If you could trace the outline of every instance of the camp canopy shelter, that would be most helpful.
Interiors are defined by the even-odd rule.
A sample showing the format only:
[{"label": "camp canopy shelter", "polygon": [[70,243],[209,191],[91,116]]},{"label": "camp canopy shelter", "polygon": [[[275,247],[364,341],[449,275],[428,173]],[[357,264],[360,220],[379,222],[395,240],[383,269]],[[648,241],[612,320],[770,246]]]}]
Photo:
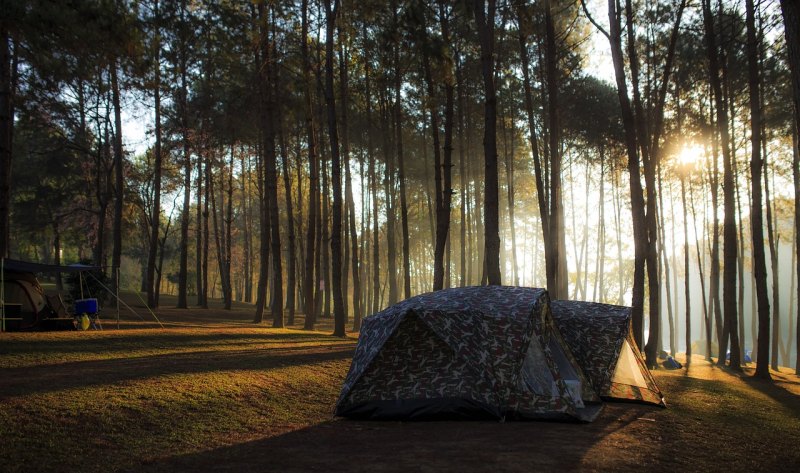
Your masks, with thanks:
[{"label": "camp canopy shelter", "polygon": [[36,273],[57,272],[77,272],[98,269],[92,266],[80,265],[65,266],[42,264],[3,258],[0,262],[0,280],[2,284],[2,301],[0,301],[0,316],[3,330],[26,330],[48,328],[73,328],[73,318],[67,316],[66,311],[58,298],[51,300],[46,296],[36,277]]},{"label": "camp canopy shelter", "polygon": [[552,320],[547,292],[541,289],[493,286],[448,289],[413,297],[364,319],[356,351],[336,407],[336,414],[347,417],[381,419],[448,418],[474,417],[571,418],[590,421],[600,412],[600,401],[567,348]]},{"label": "camp canopy shelter", "polygon": [[664,399],[644,361],[633,338],[631,328],[631,309],[626,307],[587,302],[558,300],[551,303],[553,317],[558,328],[576,359],[598,394],[604,399],[609,400],[636,401],[665,406]]}]

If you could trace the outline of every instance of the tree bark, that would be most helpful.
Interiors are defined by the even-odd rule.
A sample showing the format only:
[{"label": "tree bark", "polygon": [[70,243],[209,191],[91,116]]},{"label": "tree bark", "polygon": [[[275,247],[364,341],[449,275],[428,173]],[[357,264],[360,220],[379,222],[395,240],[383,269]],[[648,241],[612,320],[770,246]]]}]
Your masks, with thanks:
[{"label": "tree bark", "polygon": [[315,247],[316,241],[317,207],[319,202],[316,139],[312,101],[311,74],[311,65],[308,47],[309,22],[308,17],[308,0],[302,0],[302,17],[301,50],[303,65],[304,107],[307,143],[308,149],[309,181],[308,198],[308,216],[306,234],[305,272],[303,285],[304,289],[305,310],[304,329],[309,330],[314,329],[316,309],[315,298]]},{"label": "tree bark", "polygon": [[609,36],[618,94],[621,108],[627,154],[630,188],[634,246],[634,270],[632,300],[632,328],[634,339],[639,347],[643,347],[643,321],[645,262],[649,245],[646,231],[645,214],[645,205],[642,188],[639,156],[637,148],[636,126],[628,93],[621,42],[620,17],[615,0],[608,0],[609,23],[610,27]]},{"label": "tree bark", "polygon": [[342,230],[342,213],[341,162],[339,147],[333,76],[334,75],[333,60],[334,55],[333,40],[339,6],[339,0],[325,0],[325,7],[327,24],[326,29],[325,92],[327,105],[329,136],[331,149],[333,206],[332,215],[331,243],[331,252],[333,269],[332,274],[332,282],[334,313],[334,336],[345,337],[346,314],[344,311],[342,289],[342,273],[340,269],[342,265],[342,248],[341,244]]},{"label": "tree bark", "polygon": [[[767,239],[770,252],[770,268],[772,277],[772,281],[780,281],[778,257],[779,247],[779,239],[775,234],[777,231],[775,227],[776,222],[773,220],[772,201],[770,194],[769,181],[769,167],[764,138],[760,144],[762,147],[763,179],[763,185],[766,214]],[[778,370],[780,342],[782,337],[781,333],[780,312],[780,284],[773,283],[771,288],[772,298],[771,312],[772,320],[771,344],[770,357],[770,365],[773,370]]]},{"label": "tree bark", "polygon": [[484,257],[485,271],[489,285],[501,285],[500,260],[499,215],[499,191],[496,136],[496,128],[497,102],[494,75],[494,40],[496,0],[473,0],[474,13],[477,25],[480,45],[480,57],[484,88],[484,172],[485,176],[484,189],[484,244],[485,252]]},{"label": "tree bark", "polygon": [[[4,258],[9,256],[9,248],[11,200],[12,146],[13,140],[14,114],[12,82],[13,59],[11,47],[11,36],[8,26],[4,20],[0,24],[0,257]],[[116,75],[116,65],[112,65],[112,87],[114,85],[115,113],[118,109],[118,89]],[[115,136],[120,135],[120,128],[117,126]]]},{"label": "tree bark", "polygon": [[161,42],[159,25],[160,21],[159,4],[157,0],[154,3],[154,21],[155,25],[153,50],[154,56],[154,86],[155,142],[153,151],[154,157],[152,203],[150,220],[151,224],[150,242],[146,269],[147,283],[147,302],[150,307],[155,309],[158,305],[157,290],[155,286],[155,270],[159,238],[159,232],[161,208],[162,160],[161,143],[162,139],[161,114],[161,68],[160,60]]},{"label": "tree bark", "polygon": [[[403,274],[403,283],[404,299],[411,298],[410,255],[410,249],[408,215],[408,208],[406,188],[405,159],[403,147],[403,119],[401,89],[402,77],[400,59],[400,46],[399,42],[394,45],[394,108],[395,144],[397,159],[400,200],[400,211],[402,242]],[[397,26],[397,7],[393,3],[394,21]]]},{"label": "tree bark", "polygon": [[681,193],[683,216],[683,223],[684,243],[683,247],[684,257],[684,288],[685,310],[685,333],[686,355],[685,363],[687,370],[691,364],[692,357],[691,320],[691,288],[689,268],[688,223],[688,218],[686,200],[686,195],[685,176],[681,175]]},{"label": "tree bark", "polygon": [[[114,147],[115,187],[115,198],[113,228],[112,272],[114,292],[119,292],[117,275],[120,269],[122,249],[122,219],[124,196],[124,188],[123,171],[124,161],[122,139],[121,107],[120,102],[120,91],[118,77],[118,65],[115,59],[111,65],[111,76],[112,98],[115,120]],[[10,165],[10,156],[8,163]],[[4,238],[1,234],[0,238]]]},{"label": "tree bark", "polygon": [[[794,108],[793,158],[792,171],[794,187],[795,232],[799,235],[795,240],[795,252],[800,255],[800,31],[800,4],[795,0],[780,0],[784,24],[784,32],[786,39],[790,69]],[[795,362],[796,366],[795,373],[800,376],[800,307],[798,307],[796,328],[797,332],[796,336],[797,356]],[[797,265],[794,269],[800,282],[800,259],[797,258]],[[800,283],[797,284],[797,297],[800,302]]]},{"label": "tree bark", "polygon": [[[276,117],[280,116],[280,111],[275,109],[282,103],[276,100],[274,96],[276,50],[269,32],[272,20],[271,6],[259,4],[260,41],[261,51],[261,82],[265,106],[261,113],[262,132],[265,142],[264,146],[265,194],[268,204],[268,215],[270,226],[270,248],[272,268],[271,304],[272,326],[278,328],[284,327],[283,308],[283,275],[282,266],[279,211],[278,205],[277,182],[276,129],[275,123]],[[267,263],[262,254],[262,263]]]},{"label": "tree bark", "polygon": [[[349,113],[348,95],[349,83],[349,71],[348,66],[349,56],[344,46],[340,46],[339,61],[341,112],[342,146],[342,160],[345,171],[345,204],[348,210],[349,237],[353,285],[353,326],[357,331],[360,327],[361,319],[363,312],[361,301],[361,283],[360,276],[361,268],[359,254],[359,244],[356,229],[355,205],[352,186],[352,177],[350,167],[350,140],[348,123]],[[343,29],[341,23],[338,28],[341,44],[342,40]],[[363,175],[363,161],[361,161],[361,170]],[[367,216],[362,211],[362,219]],[[346,293],[342,295],[346,302]],[[348,276],[343,273],[343,280]]]},{"label": "tree bark", "polygon": [[[187,104],[188,100],[188,89],[187,72],[188,52],[185,37],[182,34],[178,48],[178,62],[180,81],[180,88],[178,92],[178,110],[181,129],[181,135],[183,155],[183,207],[181,213],[179,268],[177,308],[188,308],[188,256],[191,190],[191,177],[192,171]],[[180,18],[183,23],[186,13],[186,0],[182,0],[180,10]]]},{"label": "tree bark", "polygon": [[751,229],[754,273],[756,285],[756,296],[758,304],[758,358],[755,376],[765,379],[771,379],[769,371],[769,351],[770,309],[767,288],[767,279],[763,232],[761,175],[763,167],[763,163],[761,155],[761,125],[760,80],[759,74],[757,34],[755,27],[755,10],[753,0],[746,0],[748,78],[751,121],[751,181],[752,191],[751,214]]}]

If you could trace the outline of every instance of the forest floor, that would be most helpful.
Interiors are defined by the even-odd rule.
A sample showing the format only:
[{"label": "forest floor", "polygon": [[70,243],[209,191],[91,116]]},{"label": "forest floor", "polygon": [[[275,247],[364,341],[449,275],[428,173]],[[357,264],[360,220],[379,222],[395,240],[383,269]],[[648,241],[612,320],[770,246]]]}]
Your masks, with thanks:
[{"label": "forest floor", "polygon": [[241,304],[226,312],[214,303],[209,310],[158,309],[163,328],[133,299],[128,301],[140,315],[123,310],[117,330],[116,312],[103,314],[103,331],[0,333],[0,472],[52,472],[355,471],[383,472],[578,471],[800,471],[800,379],[787,369],[772,373],[773,383],[751,379],[752,366],[738,375],[695,356],[690,370],[654,371],[654,376],[667,400],[668,408],[608,402],[597,420],[589,424],[549,422],[363,422],[333,418],[332,412],[355,345],[355,336],[345,339],[330,337],[330,320],[323,320],[318,331],[275,329],[252,325],[253,307]]}]

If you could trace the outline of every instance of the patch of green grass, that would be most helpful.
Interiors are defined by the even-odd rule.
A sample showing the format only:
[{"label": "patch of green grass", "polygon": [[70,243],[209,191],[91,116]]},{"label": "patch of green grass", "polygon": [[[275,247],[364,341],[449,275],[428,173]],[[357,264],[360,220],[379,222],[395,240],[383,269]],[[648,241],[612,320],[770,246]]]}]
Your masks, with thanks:
[{"label": "patch of green grass", "polygon": [[0,451],[0,472],[57,471],[103,472],[130,469],[136,465],[176,454],[189,453],[307,426],[331,417],[331,399],[336,399],[354,347],[354,339],[337,339],[323,333],[261,328],[257,329],[171,330],[134,330],[118,332],[2,334],[3,355],[0,364]]}]

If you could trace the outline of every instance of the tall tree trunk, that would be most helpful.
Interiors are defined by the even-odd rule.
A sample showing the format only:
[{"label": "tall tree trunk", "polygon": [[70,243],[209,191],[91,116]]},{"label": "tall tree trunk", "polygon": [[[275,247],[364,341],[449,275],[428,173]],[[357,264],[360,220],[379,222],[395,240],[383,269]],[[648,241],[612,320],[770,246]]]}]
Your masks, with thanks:
[{"label": "tall tree trunk", "polygon": [[150,243],[148,255],[146,275],[147,300],[149,307],[154,308],[158,306],[157,291],[155,284],[155,270],[159,238],[159,232],[161,208],[162,161],[161,142],[161,67],[160,60],[161,42],[159,25],[160,21],[159,4],[157,0],[154,3],[155,28],[153,49],[154,57],[154,98],[155,132],[153,180],[151,224]]},{"label": "tall tree trunk", "polygon": [[202,249],[203,235],[203,210],[202,201],[204,194],[204,174],[203,170],[204,162],[202,149],[198,156],[197,168],[196,199],[196,204],[195,259],[195,265],[197,305],[202,307],[206,307],[204,279],[202,261],[203,255]]},{"label": "tall tree trunk", "polygon": [[248,303],[252,302],[252,238],[251,233],[252,217],[249,188],[250,174],[249,158],[243,146],[240,150],[241,180],[242,218],[242,257],[243,261],[242,290],[242,300]]},{"label": "tall tree trunk", "polygon": [[566,260],[565,227],[563,203],[561,193],[561,127],[559,113],[559,86],[556,38],[550,0],[545,0],[545,49],[544,47],[548,114],[547,113],[549,146],[549,170],[550,174],[548,208],[550,220],[548,238],[552,245],[551,271],[555,284],[553,290],[548,282],[548,289],[552,292],[551,296],[555,299],[566,299],[568,295],[568,282]]},{"label": "tall tree trunk", "polygon": [[209,185],[208,189],[210,197],[211,207],[211,214],[213,223],[215,250],[217,258],[219,276],[225,308],[229,310],[231,307],[229,296],[230,278],[230,266],[225,249],[227,236],[225,221],[226,218],[224,194],[224,166],[221,165],[220,175],[220,180],[223,184],[220,190],[220,196],[221,202],[218,209],[213,170],[210,166],[206,166],[206,178]]},{"label": "tall tree trunk", "polygon": [[334,336],[345,337],[346,314],[344,310],[342,288],[342,248],[341,244],[342,230],[342,200],[341,177],[341,162],[339,149],[333,75],[334,76],[333,60],[334,54],[333,39],[339,5],[338,0],[326,0],[325,5],[327,25],[326,30],[325,93],[327,105],[329,136],[331,148],[333,204],[331,238],[331,249],[333,270],[332,281],[334,312]]},{"label": "tall tree trunk", "polygon": [[639,347],[643,347],[643,322],[645,266],[649,245],[648,241],[645,214],[645,205],[641,180],[641,175],[636,132],[636,125],[628,93],[628,88],[625,76],[624,62],[621,41],[620,15],[617,9],[617,2],[613,0],[608,0],[608,7],[609,23],[610,27],[609,36],[618,94],[621,108],[628,162],[634,245],[634,271],[632,297],[632,327],[634,339]]},{"label": "tall tree trunk", "polygon": [[710,5],[710,0],[704,0],[703,15],[709,64],[709,75],[716,107],[716,120],[722,146],[723,162],[723,204],[724,212],[723,231],[724,247],[723,298],[724,312],[722,332],[723,336],[719,348],[719,355],[718,364],[725,365],[728,338],[730,338],[731,346],[730,367],[739,371],[741,363],[739,352],[738,330],[737,325],[738,321],[736,303],[736,255],[737,251],[734,190],[734,182],[728,125],[727,107],[725,106],[719,76],[719,58],[717,48],[716,37]]},{"label": "tall tree trunk", "polygon": [[[713,164],[713,170],[709,179],[711,203],[713,218],[711,235],[710,264],[710,279],[709,298],[711,310],[713,314],[713,325],[716,329],[716,337],[718,349],[722,346],[723,325],[722,322],[722,305],[719,296],[720,264],[719,251],[719,222],[718,211],[719,207],[718,200],[719,187],[718,150],[718,132],[714,131],[714,135],[712,148]],[[716,122],[713,116],[709,118],[712,123]],[[724,362],[724,357],[717,360]]]},{"label": "tall tree trunk", "polygon": [[[373,146],[373,138],[372,127],[367,127],[366,134],[368,161],[369,188],[370,194],[372,226],[371,230],[372,240],[371,283],[372,281],[371,304],[366,308],[372,313],[377,313],[379,309],[380,287],[380,262],[379,239],[378,200],[378,190],[376,170],[376,156]],[[364,75],[365,89],[364,96],[367,122],[373,124],[370,65],[370,61],[364,61]],[[362,35],[365,48],[369,48],[369,43],[366,22],[362,26]],[[369,49],[364,52],[368,53]]]},{"label": "tall tree trunk", "polygon": [[[111,66],[111,77],[112,97],[115,119],[114,148],[115,183],[115,199],[113,229],[112,274],[114,281],[114,291],[119,292],[117,285],[121,261],[122,247],[122,219],[124,196],[124,188],[123,171],[124,161],[122,141],[122,127],[119,83],[118,78],[118,65],[115,59]],[[0,216],[0,219],[7,219],[7,217]],[[0,234],[0,239],[6,238]],[[10,155],[8,162],[10,165]],[[0,186],[4,186],[0,181]]]},{"label": "tall tree trunk", "polygon": [[[797,71],[795,93],[795,118],[796,128],[793,134],[793,150],[792,173],[795,192],[794,200],[795,226],[794,230],[795,234],[794,245],[795,263],[794,267],[796,275],[795,279],[797,283],[796,287],[798,304],[796,316],[796,347],[795,374],[800,376],[800,44],[798,44],[794,53],[797,57],[793,67],[793,72]],[[800,35],[795,31],[794,40],[800,43]],[[800,19],[800,11],[794,11],[794,17]],[[793,336],[790,331],[789,336]]]},{"label": "tall tree trunk", "polygon": [[[263,127],[259,127],[259,138],[256,179],[258,197],[259,245],[259,275],[256,290],[256,304],[253,322],[259,324],[263,322],[263,315],[267,301],[266,297],[268,281],[269,244],[270,240],[270,227],[268,217],[266,191],[265,186],[266,182],[264,170],[265,159],[264,157],[265,139]],[[259,101],[259,113],[263,113],[264,106],[263,88],[259,83],[258,88],[260,94]]]},{"label": "tall tree trunk", "polygon": [[[669,261],[664,249],[665,242],[664,221],[663,213],[665,208],[663,204],[663,183],[661,173],[661,166],[657,166],[658,180],[658,190],[659,206],[662,212],[659,219],[660,242],[659,247],[659,257],[663,265],[665,279],[664,279],[666,292],[667,314],[669,331],[670,353],[674,358],[676,352],[676,342],[671,293],[672,289],[670,279],[670,270]],[[674,218],[672,223],[674,226]]]},{"label": "tall tree trunk", "polygon": [[[16,61],[16,47],[12,53],[12,39],[7,22],[3,21],[0,24],[0,258],[4,258],[9,256],[11,196],[12,148],[13,142],[14,110],[14,96],[13,77]],[[112,86],[114,90],[115,118],[119,108],[119,96],[116,73],[116,62],[112,66]],[[116,128],[115,137],[121,135],[119,124]],[[121,163],[121,145],[120,147],[119,158]],[[119,261],[114,268],[119,268]]]},{"label": "tall tree trunk", "polygon": [[[184,37],[182,37],[178,48],[180,85],[178,100],[179,115],[183,153],[183,207],[181,213],[180,246],[178,286],[177,308],[188,308],[188,256],[191,190],[191,177],[192,171],[187,104],[188,100],[187,61],[188,47]],[[180,17],[182,22],[186,13],[186,0],[182,0],[180,10]]]},{"label": "tall tree trunk", "polygon": [[484,186],[485,190],[484,197],[484,245],[485,251],[484,262],[489,285],[501,285],[501,279],[499,255],[500,251],[499,224],[499,191],[496,136],[496,125],[497,105],[494,72],[494,42],[496,0],[473,0],[474,13],[478,29],[481,65],[484,87],[484,169],[485,179]]},{"label": "tall tree trunk", "polygon": [[754,273],[756,285],[756,296],[758,304],[758,358],[755,376],[766,379],[770,379],[769,366],[770,339],[769,334],[770,326],[770,310],[767,289],[767,279],[763,232],[761,175],[763,168],[761,152],[762,122],[760,96],[760,83],[758,57],[758,44],[755,20],[755,9],[753,0],[746,0],[748,77],[751,123],[751,181],[752,191],[751,214],[751,229]]},{"label": "tall tree trunk", "polygon": [[598,233],[599,254],[597,266],[596,277],[597,296],[593,296],[593,300],[599,302],[606,302],[604,282],[605,284],[605,264],[606,242],[605,205],[605,145],[601,144],[599,149],[600,167],[599,192],[599,204],[600,206],[598,220]]},{"label": "tall tree trunk", "polygon": [[[516,131],[515,122],[515,115],[513,110],[511,110],[512,115],[510,121],[510,150],[504,153],[506,173],[509,224],[508,228],[511,236],[511,258],[512,262],[514,286],[520,286],[519,270],[519,266],[517,258],[517,247],[515,217],[514,213],[515,205],[514,168],[514,161],[515,157],[514,153],[515,147],[514,139]],[[504,137],[506,127],[504,119]]]},{"label": "tall tree trunk", "polygon": [[688,222],[688,218],[686,200],[686,189],[685,182],[686,176],[681,175],[681,193],[683,216],[683,223],[684,243],[683,247],[684,259],[684,288],[685,310],[685,332],[686,358],[685,362],[687,370],[691,364],[692,351],[691,326],[691,288],[689,268]]},{"label": "tall tree trunk", "polygon": [[[270,248],[272,268],[272,275],[271,312],[273,320],[272,327],[279,328],[284,326],[283,309],[283,278],[281,250],[279,209],[278,205],[277,180],[276,132],[275,119],[280,116],[280,112],[275,108],[280,106],[281,101],[275,100],[274,94],[276,81],[275,74],[276,49],[269,32],[271,28],[272,18],[272,6],[258,5],[259,15],[261,59],[260,78],[264,107],[261,111],[260,117],[264,142],[265,195],[268,203],[268,214],[270,230]],[[266,265],[267,261],[262,254],[262,263]]]},{"label": "tall tree trunk", "polygon": [[202,171],[204,181],[203,190],[204,194],[203,201],[202,224],[202,251],[201,255],[202,261],[202,267],[201,271],[203,294],[201,308],[208,309],[208,294],[209,290],[208,279],[209,274],[208,270],[209,262],[210,231],[209,226],[209,211],[210,193],[212,192],[209,168],[211,167],[210,150],[206,149],[204,151],[205,156]]},{"label": "tall tree trunk", "polygon": [[304,328],[311,331],[314,327],[316,310],[315,301],[315,253],[317,214],[317,206],[319,201],[316,141],[316,133],[314,125],[314,116],[312,104],[311,65],[308,47],[309,38],[308,11],[308,0],[302,0],[302,47],[304,94],[304,107],[308,152],[309,174],[308,205],[308,222],[306,231],[305,268],[303,285],[304,289],[305,311]]},{"label": "tall tree trunk", "polygon": [[553,270],[556,266],[554,261],[553,246],[554,242],[549,238],[551,221],[548,202],[550,197],[545,191],[546,186],[542,160],[540,154],[537,134],[530,74],[530,60],[528,49],[527,29],[531,28],[529,17],[523,9],[517,8],[517,12],[521,23],[519,37],[520,56],[522,65],[524,95],[525,99],[525,107],[528,123],[530,144],[533,156],[534,174],[536,185],[537,200],[545,250],[545,261],[547,280],[547,288],[553,293],[557,292],[556,278]]},{"label": "tall tree trunk", "polygon": [[[790,69],[794,108],[793,151],[792,173],[795,193],[794,197],[795,223],[795,232],[800,235],[800,31],[800,4],[794,0],[780,0],[784,23],[784,32],[786,39]],[[798,307],[796,329],[797,327],[797,354],[795,362],[796,374],[800,376],[800,307]],[[797,258],[795,271],[800,282],[800,258]],[[795,239],[795,252],[800,254],[800,236]],[[800,283],[797,284],[797,297],[800,302]]]},{"label": "tall tree trunk", "polygon": [[772,304],[771,308],[772,322],[770,365],[773,370],[778,370],[779,356],[779,347],[781,338],[780,307],[780,299],[779,282],[780,280],[778,258],[779,246],[779,237],[775,236],[776,231],[774,224],[769,184],[769,168],[764,141],[762,141],[763,185],[766,213],[766,218],[767,238],[770,251],[770,266],[773,284],[771,289],[772,295]]},{"label": "tall tree trunk", "polygon": [[296,261],[297,255],[295,226],[294,222],[295,218],[292,198],[290,174],[290,167],[285,132],[283,125],[283,121],[280,117],[276,117],[279,129],[281,149],[281,164],[283,172],[283,180],[287,220],[288,245],[287,264],[287,280],[286,297],[287,323],[290,326],[294,324],[296,305]]},{"label": "tall tree trunk", "polygon": [[464,287],[468,284],[467,271],[467,249],[468,245],[467,238],[467,199],[466,192],[468,184],[467,180],[465,162],[466,149],[465,138],[465,97],[463,81],[463,68],[458,53],[455,56],[455,71],[456,83],[458,86],[457,94],[458,106],[458,113],[459,157],[460,211],[460,277],[459,286]]},{"label": "tall tree trunk", "polygon": [[694,237],[698,270],[701,287],[701,291],[703,311],[703,316],[701,322],[701,331],[703,326],[705,326],[706,346],[705,355],[706,361],[711,361],[711,317],[707,305],[705,281],[705,276],[702,264],[703,260],[700,249],[702,244],[697,231],[697,215],[694,204],[693,189],[690,182],[689,191],[690,195],[689,198],[692,215],[692,219],[694,223]]},{"label": "tall tree trunk", "polygon": [[[385,95],[381,95],[380,100],[382,107],[381,113],[383,125],[384,156],[386,160],[384,179],[384,187],[386,211],[387,282],[388,288],[388,305],[395,304],[398,300],[397,271],[396,223],[395,184],[395,159],[391,152],[389,99]],[[388,94],[388,90],[381,93]]]},{"label": "tall tree trunk", "polygon": [[[345,171],[345,204],[348,210],[349,238],[353,285],[353,326],[355,330],[359,330],[363,313],[361,301],[361,282],[360,278],[361,268],[359,256],[359,244],[356,229],[356,215],[352,184],[352,176],[350,168],[350,140],[348,123],[349,113],[348,93],[349,85],[349,73],[348,69],[349,53],[342,44],[343,30],[341,23],[338,28],[340,39],[339,63],[341,111],[342,147],[342,160]],[[363,177],[363,159],[359,163]],[[362,211],[362,222],[366,216]],[[347,276],[345,272],[342,277],[346,280]]]},{"label": "tall tree trunk", "polygon": [[[394,45],[394,108],[395,144],[397,156],[400,202],[400,210],[402,241],[403,273],[403,282],[404,298],[410,298],[411,294],[409,225],[408,224],[408,207],[406,191],[405,158],[403,148],[403,120],[401,90],[402,77],[400,61],[400,43]],[[394,19],[397,25],[397,7],[393,3]]]}]

